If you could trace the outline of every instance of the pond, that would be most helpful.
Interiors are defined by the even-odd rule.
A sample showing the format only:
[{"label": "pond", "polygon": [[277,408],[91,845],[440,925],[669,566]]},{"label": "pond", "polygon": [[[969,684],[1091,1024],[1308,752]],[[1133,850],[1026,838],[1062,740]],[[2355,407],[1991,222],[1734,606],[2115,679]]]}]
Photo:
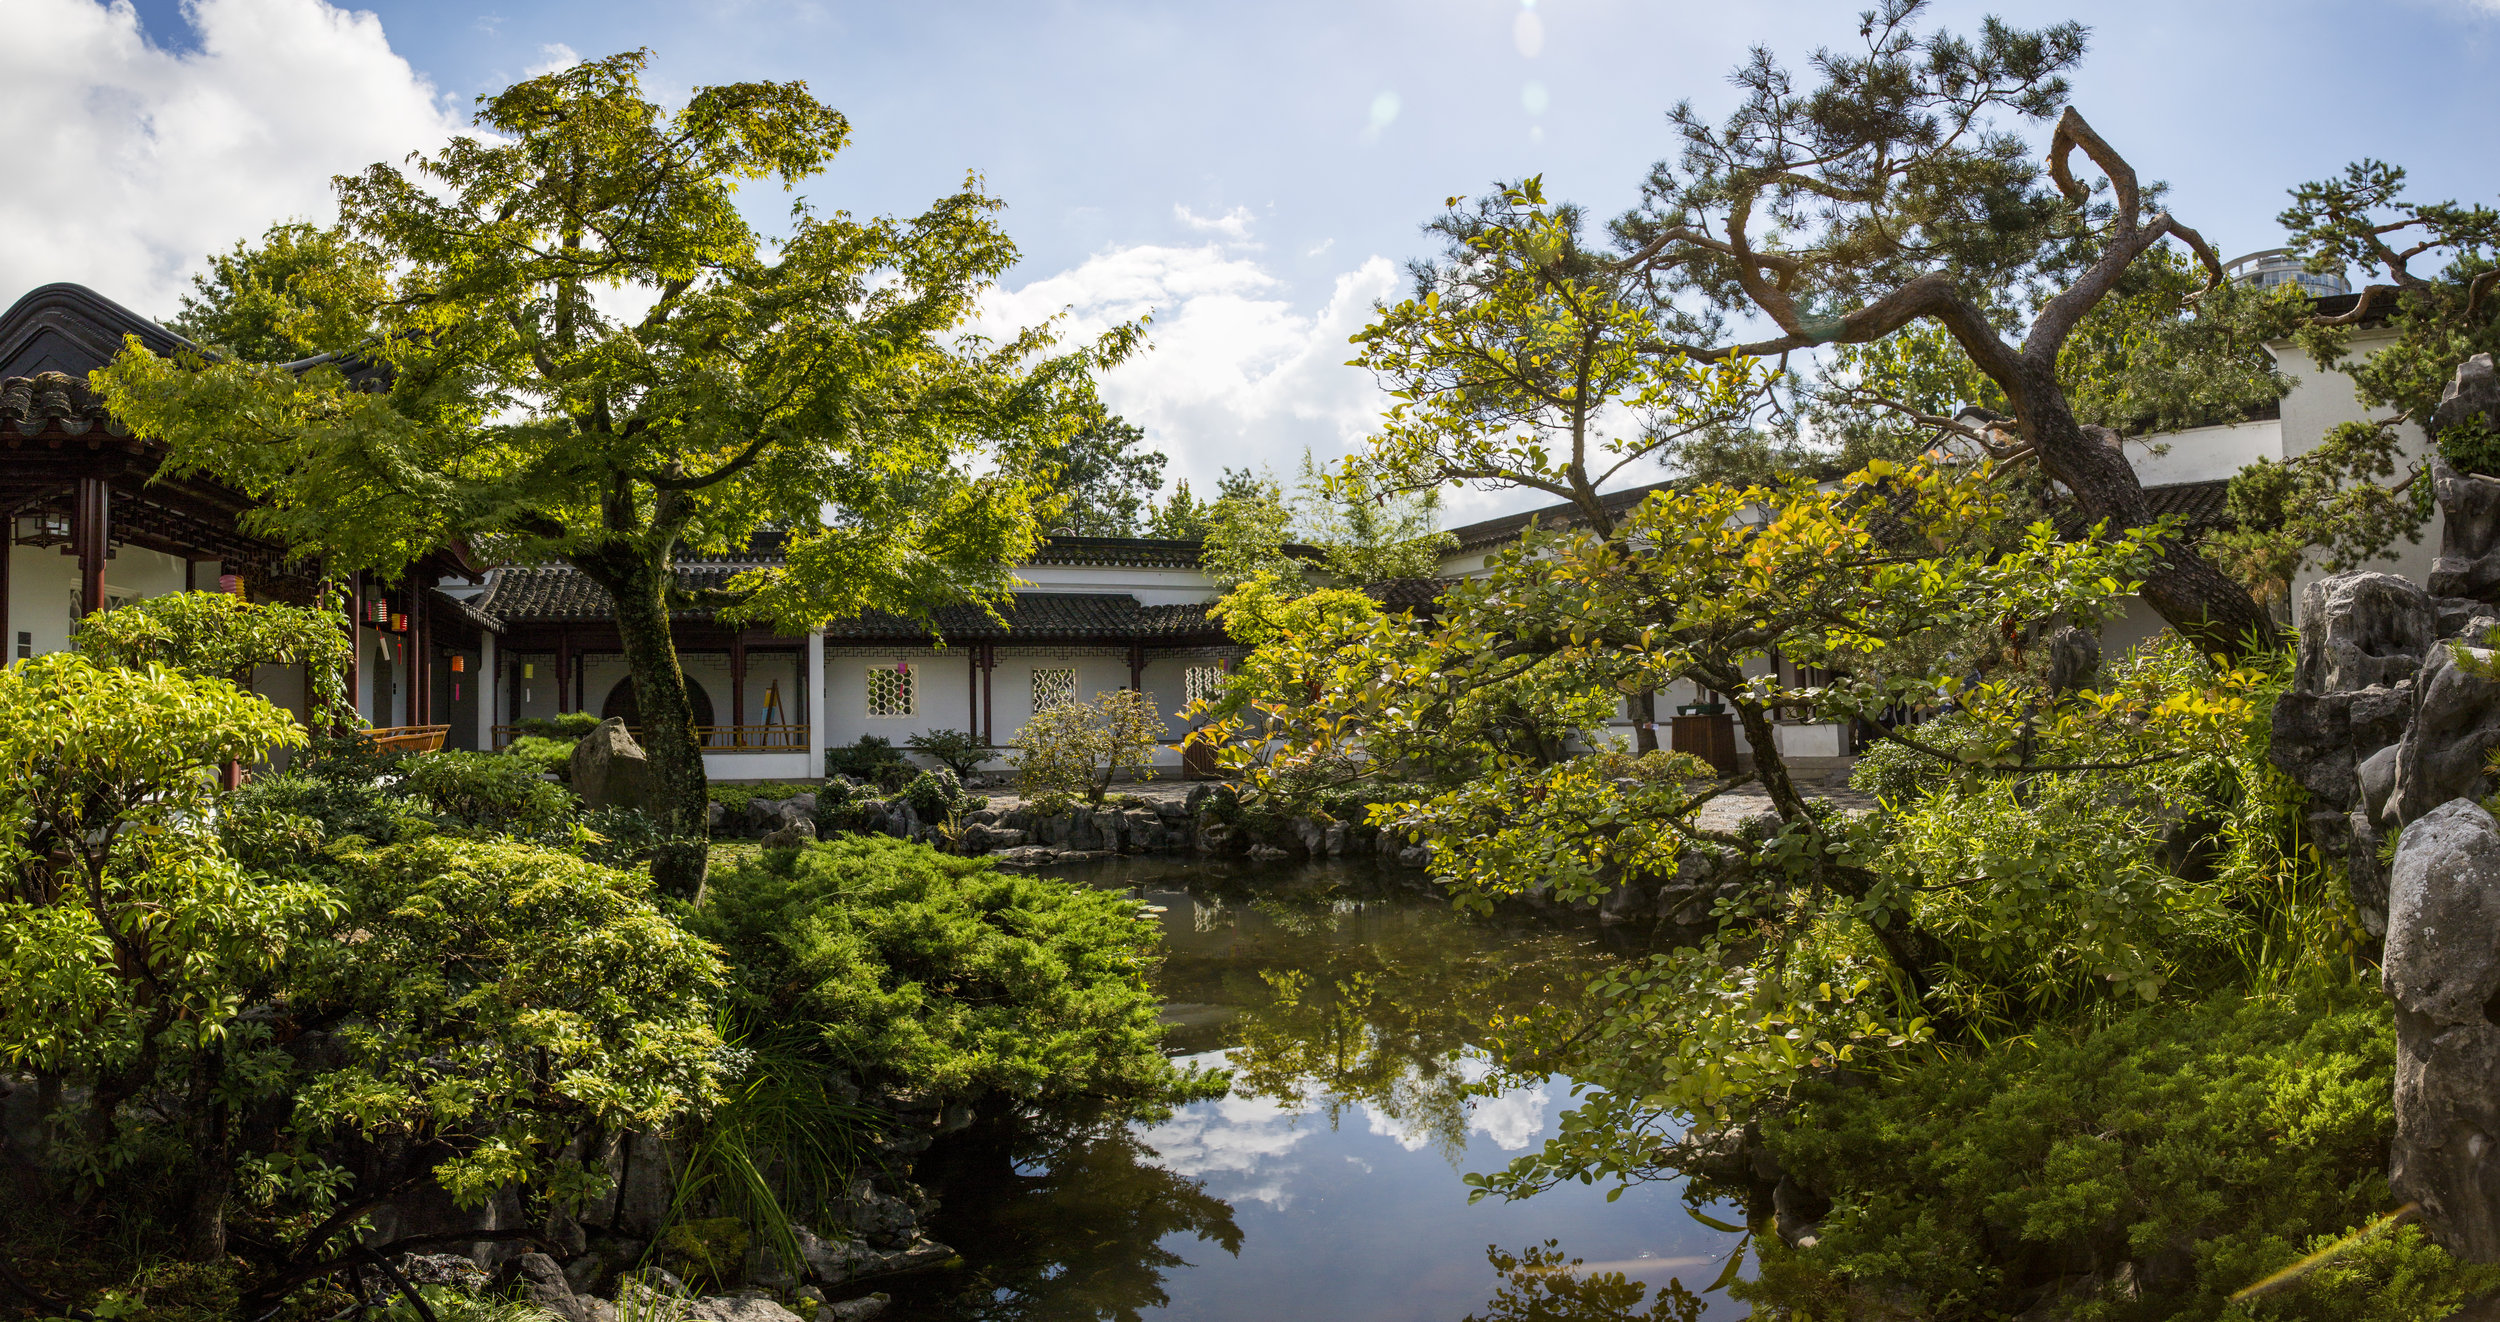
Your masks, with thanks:
[{"label": "pond", "polygon": [[[988,1124],[944,1140],[923,1159],[919,1178],[944,1200],[930,1232],[962,1253],[961,1266],[892,1283],[897,1317],[968,1322],[1117,1319],[1265,1322],[1302,1315],[1348,1322],[1453,1322],[1481,1314],[1502,1280],[1487,1250],[1516,1254],[1554,1241],[1563,1253],[1663,1292],[1671,1278],[1697,1293],[1716,1279],[1736,1239],[1689,1216],[1674,1183],[1640,1185],[1608,1204],[1603,1187],[1568,1186],[1522,1202],[1468,1202],[1464,1173],[1494,1171],[1543,1142],[1570,1104],[1570,1081],[1556,1076],[1493,1091],[1468,1087],[1491,1075],[1487,1023],[1569,1001],[1599,963],[1626,953],[1621,940],[1597,929],[1466,918],[1366,863],[1295,865],[1142,857],[1062,870],[1076,881],[1135,892],[1157,907],[1169,950],[1160,978],[1174,1056],[1234,1071],[1230,1095],[1181,1108],[1167,1118],[1056,1134]],[[1745,1307],[1709,1293],[1707,1317],[1736,1318]]]}]

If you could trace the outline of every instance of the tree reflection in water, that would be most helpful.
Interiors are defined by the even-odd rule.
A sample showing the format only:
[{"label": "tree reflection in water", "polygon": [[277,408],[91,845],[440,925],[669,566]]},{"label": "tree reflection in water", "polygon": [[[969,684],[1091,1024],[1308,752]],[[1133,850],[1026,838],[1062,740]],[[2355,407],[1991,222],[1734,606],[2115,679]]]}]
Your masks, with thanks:
[{"label": "tree reflection in water", "polygon": [[1542,1247],[1531,1247],[1514,1256],[1493,1245],[1486,1249],[1487,1258],[1502,1280],[1483,1312],[1470,1314],[1463,1322],[1694,1322],[1702,1316],[1705,1303],[1676,1278],[1669,1279],[1648,1311],[1636,1313],[1649,1288],[1619,1271],[1589,1271],[1580,1259],[1567,1257],[1550,1238]]},{"label": "tree reflection in water", "polygon": [[1191,1049],[1226,1048],[1238,1095],[1264,1097],[1336,1124],[1351,1110],[1365,1107],[1410,1135],[1428,1139],[1455,1166],[1465,1153],[1472,1101],[1506,1088],[1542,1079],[1557,1063],[1541,1045],[1568,1039],[1592,977],[1610,957],[1611,940],[1590,929],[1503,926],[1470,920],[1443,907],[1331,888],[1270,894],[1243,904],[1222,895],[1197,895],[1189,934],[1169,932],[1172,947],[1160,980],[1167,1000],[1228,1005],[1233,1016]]},{"label": "tree reflection in water", "polygon": [[1136,1322],[1144,1311],[1168,1305],[1164,1276],[1190,1263],[1162,1241],[1185,1233],[1211,1249],[1238,1255],[1243,1238],[1228,1204],[1204,1193],[1199,1182],[1155,1166],[1152,1154],[1123,1123],[984,1123],[942,1141],[920,1163],[921,1182],[945,1194],[932,1234],[960,1251],[964,1267],[902,1279],[890,1285],[899,1318],[938,1317],[974,1322]]},{"label": "tree reflection in water", "polygon": [[[1539,1137],[1545,1078],[1560,1062],[1543,1048],[1569,1040],[1593,974],[1633,944],[1619,934],[1541,924],[1474,921],[1357,868],[1255,869],[1229,881],[1222,867],[1196,861],[1163,873],[1128,867],[1088,879],[1132,888],[1160,909],[1168,952],[1158,976],[1175,1056],[1220,1052],[1234,1073],[1234,1098],[1186,1109],[1173,1125],[985,1123],[944,1139],[921,1160],[918,1179],[944,1200],[929,1233],[961,1252],[961,1265],[884,1285],[896,1296],[895,1316],[956,1322],[1129,1322],[1168,1308],[1192,1316],[1250,1317],[1354,1293],[1382,1303],[1425,1285],[1455,1319],[1478,1295],[1469,1238],[1445,1239],[1447,1254],[1379,1241],[1383,1215],[1406,1225],[1399,1198],[1414,1199],[1415,1224],[1453,1227],[1466,1195],[1454,1175],[1423,1181],[1393,1153],[1434,1147],[1450,1169],[1482,1168],[1488,1152],[1467,1153],[1471,1136],[1512,1152]],[[1634,1318],[1641,1322],[1693,1322],[1700,1302],[1671,1281],[1648,1313],[1634,1313],[1650,1286],[1568,1261],[1552,1243],[1492,1259],[1503,1281],[1477,1322]],[[1222,1162],[1321,1118],[1329,1134],[1357,1113],[1351,1142],[1395,1142],[1379,1171],[1349,1155],[1300,1164],[1286,1155],[1252,1169]],[[1235,1210],[1197,1177],[1213,1175],[1219,1192],[1256,1198],[1242,1213],[1279,1239],[1247,1254]],[[1541,1217],[1535,1233],[1590,1225],[1594,1210]],[[1185,1149],[1210,1135],[1235,1142],[1212,1153]],[[1674,1251],[1669,1238],[1608,1233]]]}]

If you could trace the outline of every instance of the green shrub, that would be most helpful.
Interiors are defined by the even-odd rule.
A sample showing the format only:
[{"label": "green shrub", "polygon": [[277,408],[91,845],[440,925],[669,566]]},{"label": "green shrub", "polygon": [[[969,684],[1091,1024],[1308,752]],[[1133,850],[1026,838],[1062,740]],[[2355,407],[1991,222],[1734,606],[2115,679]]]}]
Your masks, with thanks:
[{"label": "green shrub", "polygon": [[2487,418],[2478,415],[2440,430],[2437,448],[2452,466],[2465,473],[2500,476],[2500,431],[2495,431]]},{"label": "green shrub", "polygon": [[953,771],[942,767],[919,774],[900,791],[902,799],[924,823],[941,822],[964,808],[966,798],[960,782]]},{"label": "green shrub", "polygon": [[617,868],[629,868],[648,861],[665,838],[654,820],[645,813],[628,807],[610,806],[583,812],[578,819],[579,826],[591,836],[586,840],[569,840],[560,845],[590,862]]},{"label": "green shrub", "polygon": [[906,742],[911,749],[935,760],[951,771],[960,779],[969,779],[977,773],[980,765],[994,755],[995,750],[984,741],[967,732],[956,730],[938,730],[910,737]]},{"label": "green shrub", "polygon": [[2227,1297],[2395,1208],[2382,1170],[2392,1133],[2393,1027],[2385,999],[2366,986],[2297,999],[2222,996],[2200,1005],[2139,1010],[2096,1029],[2040,1030],[2030,1042],[1913,1067],[1879,1083],[1801,1085],[1794,1110],[1763,1123],[1764,1141],[1781,1165],[1833,1200],[1813,1247],[1792,1253],[1766,1241],[1762,1275],[1736,1294],[1784,1317],[1911,1316],[1954,1322],[2020,1314],[2059,1277],[2097,1270],[2107,1287],[2095,1301],[2058,1314],[2122,1322],[2250,1317],[2415,1321],[2445,1317],[2468,1290],[2500,1282],[2500,1268],[2464,1268],[2409,1229],[2386,1235],[2237,1313]]},{"label": "green shrub", "polygon": [[1150,982],[1158,935],[1123,897],[1054,879],[1002,874],[982,860],[952,858],[925,846],[855,835],[754,859],[713,875],[707,905],[693,920],[697,931],[729,952],[744,1013],[760,1022],[809,1025],[830,1060],[870,1087],[924,1089],[955,1097],[989,1089],[1032,1104],[1111,1099],[1152,1102],[1176,1098],[1204,1081],[1175,1071],[1160,1053],[1159,999]]},{"label": "green shrub", "polygon": [[1017,733],[1011,761],[1017,770],[1019,791],[1030,798],[1053,793],[1084,796],[1090,803],[1101,804],[1113,779],[1125,770],[1144,780],[1153,775],[1152,758],[1167,725],[1150,697],[1139,691],[1125,689],[1098,694],[1092,703],[1066,702],[1034,715]]},{"label": "green shrub", "polygon": [[906,766],[901,750],[895,748],[888,739],[872,735],[864,735],[853,745],[824,750],[824,774],[828,777],[846,775],[865,781],[878,782],[882,771],[888,768],[901,768]]},{"label": "green shrub", "polygon": [[514,728],[519,736],[578,741],[602,724],[601,718],[590,713],[577,711],[550,717],[524,718],[514,722]]},{"label": "green shrub", "polygon": [[720,804],[733,815],[742,814],[753,800],[784,800],[803,793],[821,793],[820,785],[775,782],[747,784],[731,784],[711,782],[708,789],[709,801]]},{"label": "green shrub", "polygon": [[546,781],[527,761],[478,752],[447,750],[410,759],[405,765],[403,785],[428,801],[439,814],[460,826],[514,836],[540,835],[560,829],[571,820],[579,803],[566,787]]},{"label": "green shrub", "polygon": [[572,752],[579,742],[578,738],[557,738],[524,734],[507,746],[502,755],[520,760],[542,774],[552,774],[568,782]]},{"label": "green shrub", "polygon": [[[301,772],[292,773],[257,777],[221,801],[220,829],[230,848],[247,859],[269,866],[310,857],[323,840],[358,837],[379,845],[433,831],[419,804],[373,781],[335,780]],[[288,823],[309,823],[309,834]]]}]

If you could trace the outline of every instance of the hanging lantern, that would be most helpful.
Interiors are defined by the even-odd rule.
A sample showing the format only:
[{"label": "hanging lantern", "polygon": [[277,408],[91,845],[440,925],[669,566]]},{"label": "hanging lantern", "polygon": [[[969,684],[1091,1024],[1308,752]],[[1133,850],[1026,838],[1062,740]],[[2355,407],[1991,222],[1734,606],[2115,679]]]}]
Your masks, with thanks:
[{"label": "hanging lantern", "polygon": [[394,612],[390,614],[389,627],[393,632],[405,632],[407,628],[407,620],[405,614],[400,612]]},{"label": "hanging lantern", "polygon": [[221,573],[218,578],[218,591],[223,594],[237,596],[244,596],[242,580],[239,574]]},{"label": "hanging lantern", "polygon": [[533,663],[525,663],[522,667],[522,677],[525,679],[534,679],[534,674],[535,668]]},{"label": "hanging lantern", "polygon": [[67,515],[48,511],[19,516],[14,523],[13,539],[16,543],[38,547],[61,545],[66,546],[71,540],[71,524]]},{"label": "hanging lantern", "polygon": [[456,674],[465,673],[466,665],[466,656],[459,654],[454,654],[450,659],[450,672]]}]

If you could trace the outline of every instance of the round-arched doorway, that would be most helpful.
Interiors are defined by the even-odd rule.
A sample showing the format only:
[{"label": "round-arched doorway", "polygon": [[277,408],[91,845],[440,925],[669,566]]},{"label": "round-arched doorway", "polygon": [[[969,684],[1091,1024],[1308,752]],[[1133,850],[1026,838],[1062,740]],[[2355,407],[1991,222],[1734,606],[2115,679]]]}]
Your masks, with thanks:
[{"label": "round-arched doorway", "polygon": [[[609,692],[601,708],[601,719],[621,719],[629,728],[639,728],[642,724],[633,680],[630,676],[619,681]],[[685,685],[692,712],[692,723],[698,727],[710,727],[715,724],[713,708],[708,694],[700,684],[690,681]]]}]

